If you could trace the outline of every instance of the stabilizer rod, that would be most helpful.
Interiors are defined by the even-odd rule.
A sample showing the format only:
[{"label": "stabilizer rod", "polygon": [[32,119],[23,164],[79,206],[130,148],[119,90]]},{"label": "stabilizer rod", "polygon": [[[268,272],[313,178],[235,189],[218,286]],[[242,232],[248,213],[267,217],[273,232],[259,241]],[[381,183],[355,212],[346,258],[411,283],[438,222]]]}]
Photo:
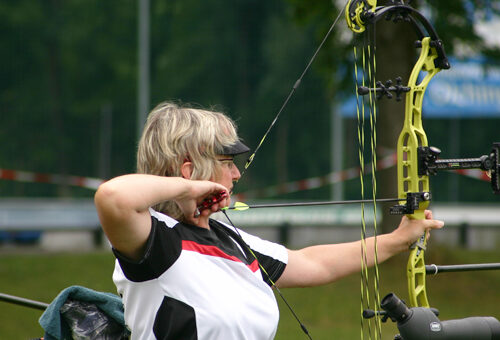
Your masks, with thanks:
[{"label": "stabilizer rod", "polygon": [[448,272],[457,272],[472,271],[495,270],[500,270],[500,263],[485,263],[483,264],[470,264],[448,265],[437,265],[433,264],[424,266],[427,274],[437,275],[436,274]]},{"label": "stabilizer rod", "polygon": [[41,302],[11,295],[0,293],[0,301],[2,301],[7,302],[32,308],[41,310],[45,310],[49,305],[46,303]]}]

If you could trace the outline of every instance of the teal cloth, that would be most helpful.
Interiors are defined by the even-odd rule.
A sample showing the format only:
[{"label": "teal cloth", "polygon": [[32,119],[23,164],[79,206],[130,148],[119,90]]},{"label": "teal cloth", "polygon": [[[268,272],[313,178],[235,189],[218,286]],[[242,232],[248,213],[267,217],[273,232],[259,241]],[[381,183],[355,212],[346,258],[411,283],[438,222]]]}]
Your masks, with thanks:
[{"label": "teal cloth", "polygon": [[91,289],[79,286],[72,286],[62,290],[47,308],[38,321],[45,331],[44,340],[58,340],[71,339],[71,331],[61,319],[60,309],[66,301],[68,299],[90,303],[94,304],[107,315],[116,321],[121,325],[125,326],[123,303],[119,296],[111,293],[98,292]]}]

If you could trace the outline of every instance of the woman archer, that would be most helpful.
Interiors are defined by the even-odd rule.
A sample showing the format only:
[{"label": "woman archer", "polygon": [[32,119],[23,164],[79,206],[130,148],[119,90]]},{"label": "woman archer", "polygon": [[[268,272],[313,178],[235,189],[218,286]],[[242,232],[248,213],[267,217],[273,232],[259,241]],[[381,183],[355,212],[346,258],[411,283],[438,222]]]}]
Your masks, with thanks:
[{"label": "woman archer", "polygon": [[[277,329],[279,313],[272,287],[307,287],[327,284],[361,270],[361,241],[336,244],[318,245],[296,250],[288,249],[281,245],[261,239],[225,223],[211,218],[212,214],[229,205],[233,185],[240,177],[240,173],[233,161],[235,157],[250,150],[239,140],[234,122],[223,113],[188,107],[166,102],[159,105],[150,113],[139,144],[137,155],[137,173],[117,177],[102,184],[95,195],[95,203],[103,229],[112,245],[116,261],[113,279],[124,302],[125,319],[134,339],[221,339],[256,340],[273,339]],[[426,231],[444,226],[442,221],[432,220],[432,212],[426,211],[426,220],[410,220],[404,216],[395,231],[377,237],[378,263],[404,251]],[[366,241],[368,266],[374,265],[374,239],[369,237]]]}]

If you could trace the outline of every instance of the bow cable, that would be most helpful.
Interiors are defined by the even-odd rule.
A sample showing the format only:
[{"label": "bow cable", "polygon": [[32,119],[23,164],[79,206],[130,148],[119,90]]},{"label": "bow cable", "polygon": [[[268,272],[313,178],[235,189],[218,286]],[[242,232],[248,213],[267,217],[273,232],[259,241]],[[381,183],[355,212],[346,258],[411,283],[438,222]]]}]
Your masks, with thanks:
[{"label": "bow cable", "polygon": [[[372,169],[371,173],[373,206],[373,214],[374,218],[373,222],[374,244],[374,271],[375,275],[374,282],[375,302],[375,306],[378,310],[381,304],[380,293],[380,276],[378,264],[378,248],[377,237],[378,233],[377,226],[377,202],[376,198],[377,192],[377,181],[376,177],[377,157],[376,151],[377,149],[377,136],[376,132],[377,128],[377,109],[375,93],[371,91],[369,96],[370,104],[371,153],[371,165]],[[371,28],[373,32],[373,44],[368,44],[369,54],[372,58],[369,58],[369,71],[369,79],[371,79],[372,87],[375,88],[376,82],[376,27],[374,24]],[[377,318],[375,322],[378,338],[382,339],[381,319]],[[372,50],[369,46],[373,46]]]},{"label": "bow cable", "polygon": [[295,82],[287,97],[285,99],[279,110],[266,131],[255,149],[248,159],[241,173],[241,178],[244,174],[250,165],[253,161],[257,152],[258,152],[264,141],[278,120],[281,114],[284,110],[296,90],[300,85],[304,77],[308,71],[314,61],[336,25],[339,20],[344,12],[347,5],[346,3],[335,19],[319,45],[308,62],[306,66],[299,77]]}]

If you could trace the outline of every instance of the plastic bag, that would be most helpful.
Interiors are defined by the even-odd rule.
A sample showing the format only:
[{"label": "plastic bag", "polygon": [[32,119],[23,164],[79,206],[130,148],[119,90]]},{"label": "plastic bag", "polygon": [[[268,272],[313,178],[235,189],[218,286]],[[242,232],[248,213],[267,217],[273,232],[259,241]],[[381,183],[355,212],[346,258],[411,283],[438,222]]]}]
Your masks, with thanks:
[{"label": "plastic bag", "polygon": [[95,305],[90,303],[68,299],[60,309],[61,314],[64,320],[71,331],[73,340],[85,340],[89,339],[96,340],[122,340],[129,339],[130,331],[125,327],[103,312]]}]

